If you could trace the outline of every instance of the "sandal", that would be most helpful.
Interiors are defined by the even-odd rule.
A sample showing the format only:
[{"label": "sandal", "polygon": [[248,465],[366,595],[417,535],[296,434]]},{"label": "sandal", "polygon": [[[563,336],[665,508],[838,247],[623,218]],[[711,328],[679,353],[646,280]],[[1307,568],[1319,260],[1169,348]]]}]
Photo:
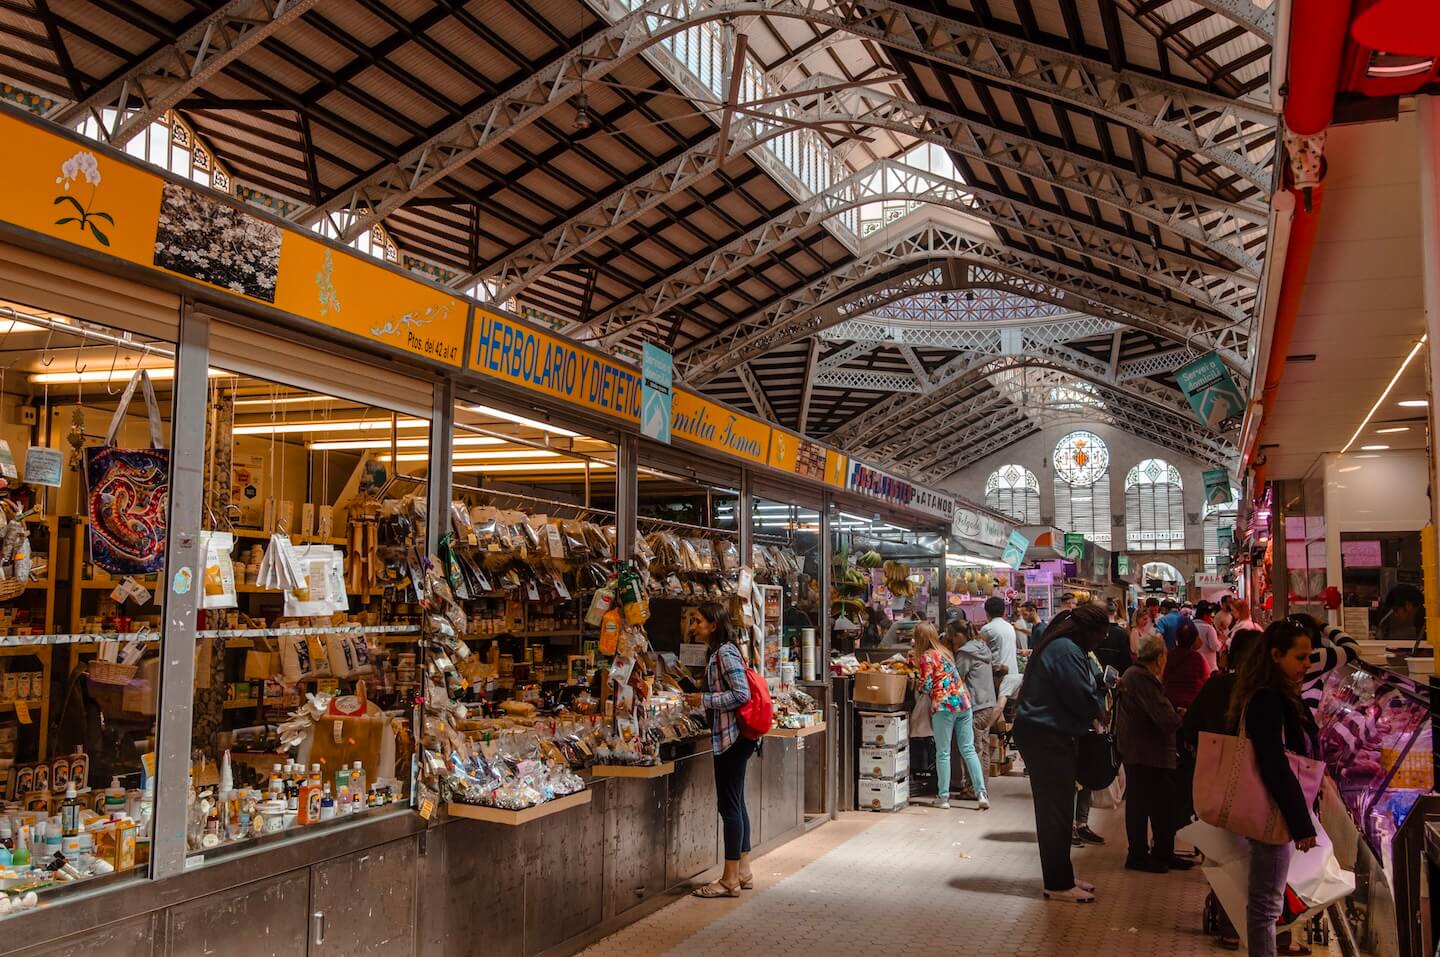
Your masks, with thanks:
[{"label": "sandal", "polygon": [[716,881],[693,889],[693,896],[709,899],[716,898],[736,898],[740,896],[740,885],[727,885],[722,881]]},{"label": "sandal", "polygon": [[740,888],[743,890],[749,890],[754,888],[754,878],[753,873],[740,875]]},{"label": "sandal", "polygon": [[1086,904],[1094,902],[1095,898],[1092,892],[1085,890],[1077,885],[1066,891],[1055,891],[1045,890],[1043,894],[1045,899],[1050,901],[1081,904]]},{"label": "sandal", "polygon": [[1093,893],[1096,888],[1094,884],[1078,878],[1074,878],[1075,887],[1088,893]]}]

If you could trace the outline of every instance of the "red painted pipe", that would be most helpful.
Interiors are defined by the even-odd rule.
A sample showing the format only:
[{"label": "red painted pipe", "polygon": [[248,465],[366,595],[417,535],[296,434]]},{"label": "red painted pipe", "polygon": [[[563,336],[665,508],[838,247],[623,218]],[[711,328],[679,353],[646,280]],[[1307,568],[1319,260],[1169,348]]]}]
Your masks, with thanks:
[{"label": "red painted pipe", "polygon": [[1290,52],[1287,76],[1287,90],[1284,116],[1286,128],[1297,134],[1309,137],[1325,130],[1331,123],[1351,14],[1351,0],[1293,0],[1288,48]]},{"label": "red painted pipe", "polygon": [[1298,312],[1310,263],[1313,255],[1323,200],[1324,188],[1323,183],[1312,188],[1310,208],[1308,212],[1298,197],[1290,232],[1288,250],[1281,280],[1282,284],[1276,308],[1276,317],[1261,398],[1267,413],[1273,406],[1274,395],[1284,374],[1289,346],[1297,324]]}]

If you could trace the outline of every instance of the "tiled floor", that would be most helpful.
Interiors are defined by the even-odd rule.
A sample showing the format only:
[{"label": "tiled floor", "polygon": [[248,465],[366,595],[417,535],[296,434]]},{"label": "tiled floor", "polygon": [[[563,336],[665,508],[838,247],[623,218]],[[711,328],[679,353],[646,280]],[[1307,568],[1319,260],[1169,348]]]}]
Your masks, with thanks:
[{"label": "tiled floor", "polygon": [[1199,930],[1207,884],[1198,871],[1157,876],[1125,871],[1123,825],[1118,812],[1094,810],[1091,824],[1110,840],[1107,847],[1075,849],[1076,873],[1098,885],[1096,904],[1081,906],[1047,903],[1040,896],[1039,868],[1028,788],[1023,776],[994,781],[994,808],[982,814],[967,803],[945,811],[917,805],[895,814],[850,813],[756,861],[757,888],[734,901],[684,898],[583,952],[590,957],[647,957],[657,955],[733,957],[793,953],[848,955],[953,953],[1059,957],[1133,947],[1173,957],[1225,954]]}]

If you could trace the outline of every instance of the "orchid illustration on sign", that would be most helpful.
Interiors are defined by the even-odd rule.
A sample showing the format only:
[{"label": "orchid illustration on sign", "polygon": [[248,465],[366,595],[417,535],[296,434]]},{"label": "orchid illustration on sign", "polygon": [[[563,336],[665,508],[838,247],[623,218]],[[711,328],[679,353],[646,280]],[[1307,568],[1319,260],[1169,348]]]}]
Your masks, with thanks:
[{"label": "orchid illustration on sign", "polygon": [[[65,216],[56,220],[56,225],[75,223],[82,233],[88,228],[98,242],[107,247],[111,244],[108,235],[97,226],[95,221],[102,219],[113,226],[115,221],[109,213],[91,210],[101,178],[95,153],[82,149],[61,165],[61,174],[54,180],[65,192],[55,198],[53,206],[69,202],[79,215]],[[69,193],[72,183],[82,178],[91,186],[90,197],[84,205]]]}]

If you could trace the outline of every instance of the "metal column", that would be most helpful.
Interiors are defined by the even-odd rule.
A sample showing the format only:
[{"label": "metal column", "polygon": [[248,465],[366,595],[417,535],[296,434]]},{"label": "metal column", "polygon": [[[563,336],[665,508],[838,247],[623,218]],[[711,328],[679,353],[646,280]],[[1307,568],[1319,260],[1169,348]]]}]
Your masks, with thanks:
[{"label": "metal column", "polygon": [[753,545],[754,541],[753,518],[753,479],[751,473],[747,468],[741,471],[738,502],[735,510],[738,534],[738,541],[742,564],[750,566],[753,562]]},{"label": "metal column", "polygon": [[819,646],[817,650],[816,677],[824,683],[824,696],[829,705],[825,714],[828,727],[825,737],[825,807],[833,821],[839,818],[839,742],[841,734],[839,707],[835,698],[830,666],[832,642],[831,617],[829,613],[829,597],[833,573],[834,547],[831,531],[831,518],[832,496],[827,490],[822,496],[819,512],[820,558],[820,602],[817,610]]},{"label": "metal column", "polygon": [[616,502],[617,543],[616,560],[630,560],[633,556],[638,534],[637,527],[638,503],[638,437],[623,433],[616,444],[616,469],[617,477]]},{"label": "metal column", "polygon": [[[1288,600],[1289,579],[1288,556],[1285,522],[1286,518],[1285,497],[1288,483],[1283,480],[1272,483],[1273,494],[1271,539],[1272,545],[1272,576],[1270,584],[1273,600],[1271,620],[1276,621],[1289,616]],[[1252,617],[1260,609],[1252,607]]]},{"label": "metal column", "polygon": [[427,554],[438,554],[439,540],[450,530],[449,513],[452,479],[454,412],[455,404],[454,383],[447,379],[435,382],[434,397],[428,456],[426,544]]},{"label": "metal column", "polygon": [[167,551],[162,580],[156,586],[163,595],[164,631],[161,649],[160,686],[157,705],[156,780],[153,824],[151,876],[156,879],[184,873],[186,852],[186,811],[194,692],[197,613],[204,571],[200,534],[204,484],[206,418],[208,410],[208,317],[197,314],[187,302],[182,308],[172,402],[172,439]]},{"label": "metal column", "polygon": [[[1421,533],[1430,536],[1432,543],[1440,530],[1440,407],[1435,398],[1435,382],[1440,373],[1440,263],[1436,257],[1440,255],[1440,99],[1426,94],[1417,98],[1419,126],[1419,181],[1421,201],[1423,285],[1427,335],[1427,391],[1431,401],[1428,409],[1431,527]],[[1426,600],[1427,631],[1433,642],[1440,633],[1440,603]],[[1427,584],[1427,594],[1434,585]]]}]

